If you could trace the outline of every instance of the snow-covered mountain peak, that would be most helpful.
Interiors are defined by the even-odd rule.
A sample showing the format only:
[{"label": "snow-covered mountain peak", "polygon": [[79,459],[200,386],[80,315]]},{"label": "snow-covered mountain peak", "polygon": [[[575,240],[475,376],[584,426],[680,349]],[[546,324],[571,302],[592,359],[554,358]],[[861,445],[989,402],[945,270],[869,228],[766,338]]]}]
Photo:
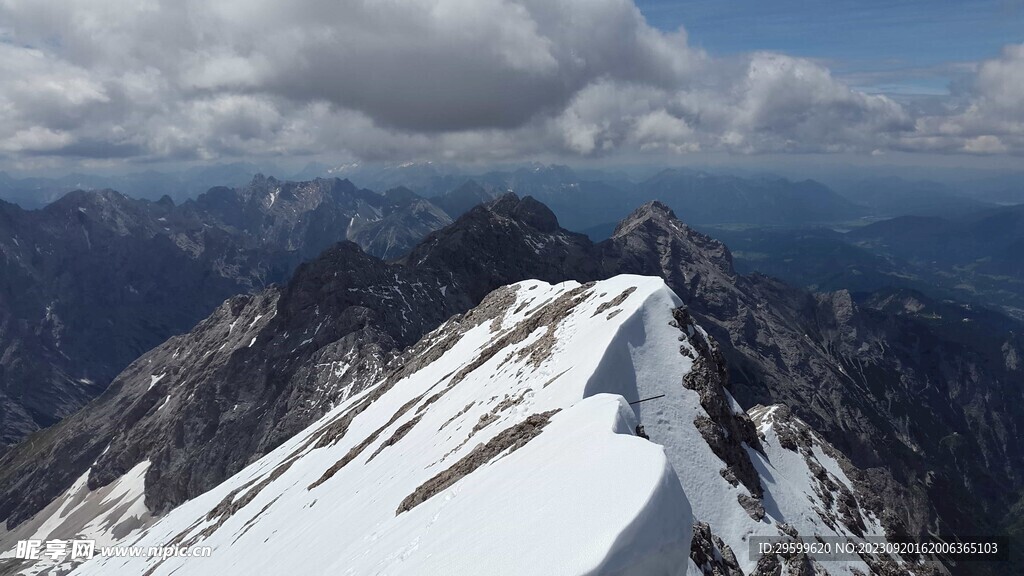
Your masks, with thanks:
[{"label": "snow-covered mountain peak", "polygon": [[[209,558],[96,558],[78,568],[80,574],[226,574],[230,573],[433,574],[650,574],[750,573],[780,565],[792,570],[809,561],[802,557],[752,557],[746,550],[750,535],[847,535],[842,526],[821,517],[844,504],[862,518],[865,534],[882,530],[872,516],[862,512],[855,496],[834,499],[815,489],[814,477],[853,484],[827,448],[809,448],[816,465],[784,443],[767,418],[751,419],[725,389],[726,372],[717,346],[660,278],[624,275],[593,283],[524,281],[493,291],[475,309],[447,321],[389,364],[386,371],[304,430],[212,490],[177,507],[121,543],[134,546],[210,546]],[[832,574],[871,570],[863,561],[829,566]]]},{"label": "snow-covered mountain peak", "polygon": [[[585,573],[630,567],[641,560],[663,567],[685,567],[692,523],[688,502],[662,447],[636,436],[639,420],[622,395],[600,394],[612,390],[635,400],[639,384],[623,377],[618,362],[629,357],[631,342],[643,358],[659,349],[673,355],[684,372],[689,360],[679,354],[679,330],[669,325],[678,300],[660,279],[625,276],[596,284],[524,282],[498,290],[468,314],[454,318],[424,338],[380,382],[349,399],[312,426],[214,490],[179,507],[150,527],[138,541],[214,546],[212,557],[187,567],[189,573],[236,571],[306,572],[329,561],[336,573],[478,573],[486,565],[513,573]],[[86,565],[83,573],[103,573],[114,568],[141,572],[153,567],[141,558],[122,568],[120,559]],[[171,558],[156,567],[154,574],[169,573],[187,559]],[[638,380],[657,375],[640,369]]]}]

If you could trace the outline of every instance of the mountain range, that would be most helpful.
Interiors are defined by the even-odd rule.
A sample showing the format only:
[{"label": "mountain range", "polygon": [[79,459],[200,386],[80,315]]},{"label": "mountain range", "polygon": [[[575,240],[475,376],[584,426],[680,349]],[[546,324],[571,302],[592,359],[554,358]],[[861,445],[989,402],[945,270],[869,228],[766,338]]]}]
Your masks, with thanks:
[{"label": "mountain range", "polygon": [[218,187],[178,206],[167,196],[157,202],[130,198],[115,191],[73,192],[39,210],[24,210],[16,205],[0,202],[0,403],[0,451],[34,431],[67,416],[104,390],[116,375],[138,356],[175,334],[186,332],[230,296],[258,292],[268,285],[286,280],[297,265],[341,240],[355,240],[369,252],[386,258],[400,255],[425,234],[452,222],[444,211],[403,188],[377,194],[339,179],[289,182],[258,176],[245,186],[234,188]]},{"label": "mountain range", "polygon": [[1021,296],[1024,277],[1020,254],[1024,247],[1024,205],[1009,205],[946,216],[898,216],[842,231],[819,227],[807,228],[778,227],[774,228],[729,229],[703,225],[702,230],[724,240],[736,250],[737,266],[746,272],[759,271],[814,290],[827,291],[841,289],[869,293],[880,289],[905,288],[927,293],[932,298],[958,301],[1000,311],[1019,320],[1024,318],[1024,301]]},{"label": "mountain range", "polygon": [[[566,228],[589,233],[596,241],[609,236],[615,224],[638,205],[655,198],[689,214],[688,224],[699,226],[800,226],[815,225],[843,226],[906,215],[948,217],[1024,201],[1013,174],[952,181],[948,183],[892,176],[836,175],[819,180],[791,179],[763,172],[723,171],[714,169],[634,167],[620,170],[579,168],[557,165],[531,164],[485,170],[431,162],[390,165],[356,164],[333,166],[313,162],[287,178],[294,181],[346,178],[365,188],[381,191],[404,187],[427,199],[442,197],[468,183],[484,188],[489,198],[508,192],[532,196],[550,206]],[[38,208],[75,189],[117,189],[133,197],[155,200],[167,194],[179,204],[219,183],[241,188],[262,170],[257,165],[237,163],[171,172],[145,172],[106,176],[78,174],[50,178],[40,177],[16,178],[0,172],[0,198],[28,208]],[[282,173],[280,169],[267,166],[261,171]]]},{"label": "mountain range", "polygon": [[[26,209],[41,208],[76,190],[92,190],[115,189],[134,198],[147,199],[155,201],[167,195],[178,204],[195,197],[218,185],[244,186],[256,175],[261,173],[260,167],[248,163],[238,162],[171,171],[159,171],[153,170],[111,175],[76,173],[56,177],[42,176],[15,177],[5,172],[0,172],[0,199],[17,204]],[[281,173],[266,165],[262,171]]]},{"label": "mountain range", "polygon": [[303,174],[343,175],[371,189],[387,189],[403,184],[425,197],[441,196],[470,181],[495,196],[509,191],[534,197],[548,205],[567,228],[587,232],[596,240],[608,238],[617,223],[636,206],[655,199],[688,214],[687,222],[693,226],[768,227],[803,227],[818,225],[843,228],[900,216],[954,217],[1007,204],[1023,202],[1017,176],[976,177],[968,181],[959,180],[946,184],[924,179],[911,179],[894,176],[835,176],[821,180],[793,180],[768,173],[706,170],[687,168],[633,169],[626,171],[573,168],[565,166],[536,164],[476,173],[447,165],[409,163],[393,166],[310,166]]},{"label": "mountain range", "polygon": [[[740,275],[726,246],[680,222],[665,204],[647,203],[619,223],[610,239],[599,243],[562,229],[554,213],[535,199],[504,195],[487,205],[472,208],[450,225],[429,234],[402,259],[385,263],[348,242],[336,245],[297,269],[287,284],[228,300],[190,333],[170,339],[134,362],[89,406],[32,437],[0,458],[0,513],[10,530],[41,521],[70,489],[95,491],[132,477],[146,513],[164,517],[258,463],[311,457],[303,449],[282,460],[274,453],[319,420],[339,439],[358,415],[380,401],[396,381],[416,373],[447,348],[450,338],[419,339],[450,324],[503,287],[527,280],[552,283],[591,282],[627,273],[661,278],[673,294],[676,326],[692,323],[709,336],[702,345],[689,329],[678,338],[703,351],[702,384],[691,382],[709,421],[694,430],[722,464],[720,477],[747,496],[735,500],[750,518],[765,514],[780,519],[763,490],[765,475],[750,454],[778,420],[797,432],[777,441],[807,456],[799,438],[817,438],[842,458],[847,510],[868,510],[886,537],[924,539],[996,532],[1019,521],[1012,506],[1021,498],[1021,438],[1020,340],[995,334],[983,341],[959,341],[912,316],[893,315],[889,309],[859,306],[848,292],[813,294],[761,275]],[[734,533],[717,521],[697,530],[690,556],[700,567],[714,558],[728,574],[720,540],[736,555]],[[835,493],[837,472],[823,473],[805,460],[807,469]],[[371,445],[406,412],[401,410],[365,441]],[[480,366],[460,355],[449,361],[471,372]],[[735,410],[724,388],[747,410]],[[279,474],[251,482],[269,486]],[[512,299],[502,309],[529,306]],[[408,429],[393,430],[394,445]],[[601,313],[621,304],[614,297]]]}]

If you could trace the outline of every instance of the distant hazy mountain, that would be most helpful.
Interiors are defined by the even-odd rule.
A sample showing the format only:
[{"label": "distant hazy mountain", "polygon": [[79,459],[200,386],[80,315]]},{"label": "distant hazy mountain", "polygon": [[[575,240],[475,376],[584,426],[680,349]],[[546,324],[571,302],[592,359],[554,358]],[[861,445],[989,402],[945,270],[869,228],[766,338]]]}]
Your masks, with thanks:
[{"label": "distant hazy mountain", "polygon": [[781,178],[766,177],[745,178],[679,170],[666,170],[639,184],[638,193],[643,197],[659,200],[680,211],[691,225],[721,224],[772,225],[791,225],[842,221],[854,219],[865,214],[865,209],[838,194],[823,184],[810,180],[796,182]]},{"label": "distant hazy mountain", "polygon": [[908,264],[897,258],[883,255],[853,244],[843,233],[825,228],[758,228],[737,230],[702,226],[701,230],[721,240],[730,246],[736,262],[736,268],[745,273],[757,272],[782,279],[791,284],[817,291],[832,291],[846,289],[852,292],[873,291],[883,287],[924,287],[925,281],[909,273]]},{"label": "distant hazy mountain", "polygon": [[493,196],[508,191],[537,198],[551,208],[565,227],[602,239],[609,235],[617,222],[629,214],[636,205],[656,199],[685,214],[688,222],[695,225],[717,224],[760,225],[797,225],[845,222],[869,214],[870,210],[847,199],[821,184],[813,181],[794,182],[783,178],[762,176],[748,177],[728,176],[681,169],[664,170],[639,182],[631,182],[624,175],[591,170],[579,173],[566,166],[551,165],[519,168],[511,171],[495,171],[473,177],[473,181]]},{"label": "distant hazy mountain", "polygon": [[493,194],[473,180],[468,180],[456,188],[442,195],[434,197],[430,200],[453,218],[456,218],[467,212],[477,205],[493,200]]},{"label": "distant hazy mountain", "polygon": [[982,210],[993,206],[992,202],[966,196],[954,187],[930,181],[910,180],[894,177],[878,177],[848,182],[836,187],[836,191],[852,202],[868,208],[874,217],[889,217],[905,215],[928,216],[954,216],[965,213]]},{"label": "distant hazy mountain", "polygon": [[978,270],[1024,276],[1024,225],[1024,204],[994,208],[949,219],[906,216],[876,223],[850,231],[849,236],[861,245],[878,247],[910,259],[929,260],[964,265],[973,264]]},{"label": "distant hazy mountain", "polygon": [[451,222],[445,212],[407,190],[377,194],[337,179],[290,183],[260,176],[239,188],[219,187],[177,206],[168,197],[158,202],[133,199],[114,191],[73,192],[40,210],[28,211],[0,201],[0,400],[0,450],[38,428],[51,425],[103,391],[113,377],[139,355],[173,335],[187,330],[230,295],[260,290],[270,283],[286,280],[295,266],[340,240],[353,239],[373,254],[388,258],[401,256],[426,234]]},{"label": "distant hazy mountain", "polygon": [[962,294],[963,299],[988,302],[1024,319],[1024,204],[984,210],[949,219],[905,216],[872,224],[852,231],[848,235],[849,240],[859,246],[877,253],[909,262],[912,266],[909,271],[937,285]]},{"label": "distant hazy mountain", "polygon": [[405,187],[424,197],[438,196],[456,188],[468,179],[466,173],[454,166],[429,162],[409,162],[397,164],[367,164],[353,163],[333,166],[321,163],[312,163],[308,165],[293,178],[302,180],[323,177],[336,177],[350,180],[363,187],[375,190],[384,190],[400,187]]},{"label": "distant hazy mountain", "polygon": [[[72,174],[53,178],[43,177],[15,178],[0,171],[0,199],[15,203],[26,209],[40,208],[74,190],[92,190],[113,189],[134,198],[156,200],[166,195],[179,203],[197,196],[215,185],[242,186],[262,170],[257,165],[245,163],[215,165],[178,171],[148,171],[109,176],[82,174]],[[269,171],[270,167],[262,167]]]},{"label": "distant hazy mountain", "polygon": [[396,188],[385,192],[379,218],[371,221],[351,221],[347,238],[361,246],[367,253],[389,260],[403,256],[427,234],[451,223],[453,218],[445,210],[428,200],[420,197],[406,188]]},{"label": "distant hazy mountain", "polygon": [[605,180],[600,173],[590,172],[590,179],[582,177],[567,166],[552,165],[523,168],[508,172],[491,172],[480,177],[481,183],[487,188],[498,191],[511,191],[517,194],[532,196],[549,206],[566,228],[577,231],[582,231],[605,222],[617,222],[626,216],[638,204],[632,183],[614,179]]},{"label": "distant hazy mountain", "polygon": [[1003,189],[979,194],[979,197],[991,203],[1007,205],[1020,204],[1024,204],[1024,185],[1017,187],[1010,187]]},{"label": "distant hazy mountain", "polygon": [[910,215],[882,220],[844,232],[823,228],[800,228],[784,227],[731,229],[709,226],[701,228],[735,248],[738,269],[748,272],[758,271],[813,290],[847,289],[857,292],[871,292],[884,288],[906,288],[918,290],[940,299],[952,299],[999,309],[1019,319],[1024,318],[1024,239],[1024,205],[967,209],[945,217]]},{"label": "distant hazy mountain", "polygon": [[[484,189],[487,197],[476,195],[482,201],[510,191],[540,199],[551,207],[567,227],[603,238],[636,204],[656,199],[689,214],[688,221],[695,225],[786,226],[841,223],[863,217],[879,218],[905,215],[952,216],[1001,204],[1024,202],[1024,191],[1010,179],[993,177],[973,185],[961,183],[949,184],[889,176],[836,178],[833,189],[812,180],[795,181],[768,174],[738,171],[732,174],[684,169],[667,169],[646,177],[650,170],[623,172],[538,164],[488,171],[474,171],[452,165],[428,162],[393,164],[349,164],[335,165],[313,162],[291,177],[298,181],[339,177],[351,180],[361,187],[379,191],[403,187],[425,198],[445,197],[472,181]],[[25,208],[40,207],[73,189],[115,189],[133,197],[156,200],[165,195],[180,203],[216,185],[241,186],[261,170],[255,164],[237,163],[167,172],[148,171],[117,176],[73,175],[59,177],[17,179],[0,172],[0,198],[18,203]],[[467,198],[448,208],[458,214],[472,206]]]},{"label": "distant hazy mountain", "polygon": [[257,176],[248,186],[237,188],[218,187],[181,207],[182,211],[200,218],[211,214],[216,220],[215,225],[237,230],[266,244],[295,252],[300,261],[315,257],[322,250],[341,239],[354,240],[372,254],[387,258],[401,256],[427,233],[450,223],[452,219],[437,207],[407,189],[399,188],[381,194],[357,187],[349,181],[336,179],[319,179],[307,182],[288,182]]},{"label": "distant hazy mountain", "polygon": [[1024,172],[1019,171],[999,174],[973,176],[969,176],[957,184],[958,188],[962,190],[965,196],[992,203],[1006,205],[1024,203]]},{"label": "distant hazy mountain", "polygon": [[724,224],[747,226],[824,224],[845,222],[875,213],[874,209],[837,193],[821,183],[809,180],[797,181],[766,175],[733,176],[686,169],[667,169],[645,178],[633,179],[625,173],[592,169],[578,170],[562,165],[528,165],[511,169],[474,173],[448,166],[428,163],[412,163],[392,166],[341,166],[333,169],[322,165],[308,166],[308,173],[342,174],[363,186],[381,190],[401,185],[423,196],[429,197],[453,215],[463,212],[476,203],[509,192],[538,199],[555,212],[563,226],[601,239],[610,234],[616,223],[629,214],[634,207],[644,202],[658,200],[686,214],[688,222],[695,225]]}]

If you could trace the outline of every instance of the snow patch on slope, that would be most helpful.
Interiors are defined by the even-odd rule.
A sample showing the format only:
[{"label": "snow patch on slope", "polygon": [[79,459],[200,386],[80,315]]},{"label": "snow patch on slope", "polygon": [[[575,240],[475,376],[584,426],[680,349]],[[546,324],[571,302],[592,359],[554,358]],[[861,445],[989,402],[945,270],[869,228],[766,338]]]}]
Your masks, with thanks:
[{"label": "snow patch on slope", "polygon": [[[30,520],[9,532],[0,532],[0,558],[14,558],[16,542],[20,540],[62,540],[83,539],[94,540],[96,547],[109,546],[135,535],[156,519],[144,503],[144,479],[151,462],[145,460],[135,466],[118,479],[106,486],[90,491],[88,487],[89,471],[79,477],[71,487]],[[38,574],[58,569],[66,573],[66,566],[60,567],[49,557],[41,555],[39,561],[25,568],[25,573]]]},{"label": "snow patch on slope", "polygon": [[[774,523],[786,523],[790,530],[804,537],[816,534],[838,536],[854,542],[863,541],[863,537],[886,537],[885,530],[874,513],[861,507],[854,496],[859,490],[837,461],[838,451],[781,405],[753,407],[749,412],[763,437],[764,455],[751,453],[752,459],[759,471],[765,490],[765,506]],[[830,574],[846,574],[869,573],[864,562],[831,560],[826,567]],[[888,557],[871,556],[874,561],[895,562]]]}]

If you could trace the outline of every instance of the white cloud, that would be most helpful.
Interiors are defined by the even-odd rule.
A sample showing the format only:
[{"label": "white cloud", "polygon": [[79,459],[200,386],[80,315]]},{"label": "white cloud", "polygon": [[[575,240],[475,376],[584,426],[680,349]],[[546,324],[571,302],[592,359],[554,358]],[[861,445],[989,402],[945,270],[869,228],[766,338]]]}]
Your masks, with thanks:
[{"label": "white cloud", "polygon": [[754,151],[816,151],[869,150],[893,135],[912,128],[912,123],[899,104],[884,96],[864,94],[853,90],[834,79],[826,68],[809,61],[771,53],[758,53],[751,58],[741,87],[742,95],[736,108],[737,113],[730,127],[733,133],[748,135],[747,146]]},{"label": "white cloud", "polygon": [[702,150],[726,150],[739,153],[822,151],[869,151],[914,126],[899,104],[885,96],[860,94],[835,80],[826,69],[810,61],[771,53],[758,53],[720,67],[718,62],[707,62],[702,72],[705,82],[665,89],[603,81],[582,89],[557,122],[570,149],[585,155],[631,145],[641,150],[670,150],[681,153]]},{"label": "white cloud", "polygon": [[1019,123],[1024,120],[1024,44],[1007,46],[1001,57],[983,63],[978,71],[976,85],[979,101],[975,104],[996,114],[1002,114]]},{"label": "white cloud", "polygon": [[964,97],[964,104],[948,113],[923,116],[917,120],[915,132],[903,140],[902,145],[908,150],[931,150],[947,152],[964,152],[976,154],[1024,153],[1024,44],[1006,46],[999,57],[980,63]]},{"label": "white cloud", "polygon": [[990,135],[984,135],[971,138],[965,142],[963,147],[964,151],[974,153],[1000,153],[1007,152],[1009,148],[998,137]]},{"label": "white cloud", "polygon": [[0,141],[0,150],[11,152],[23,152],[36,153],[56,150],[71,143],[71,136],[65,132],[59,132],[36,126],[28,128],[20,130],[9,137]]},{"label": "white cloud", "polygon": [[651,151],[683,154],[697,151],[764,152],[872,151],[889,149],[968,150],[975,153],[1021,150],[1020,131],[998,118],[1022,119],[1019,97],[1024,48],[1010,46],[1001,58],[979,65],[971,107],[945,116],[915,118],[892,99],[850,89],[817,63],[770,52],[719,59],[689,45],[683,29],[670,34],[649,27],[632,0],[353,0],[342,2],[261,0],[206,2],[195,0],[0,0],[0,19],[8,28],[0,37],[0,134],[12,134],[0,146],[8,160],[20,154],[98,157],[109,154],[150,160],[333,153],[369,159],[411,158],[498,159],[533,157],[541,154],[582,156]]}]

